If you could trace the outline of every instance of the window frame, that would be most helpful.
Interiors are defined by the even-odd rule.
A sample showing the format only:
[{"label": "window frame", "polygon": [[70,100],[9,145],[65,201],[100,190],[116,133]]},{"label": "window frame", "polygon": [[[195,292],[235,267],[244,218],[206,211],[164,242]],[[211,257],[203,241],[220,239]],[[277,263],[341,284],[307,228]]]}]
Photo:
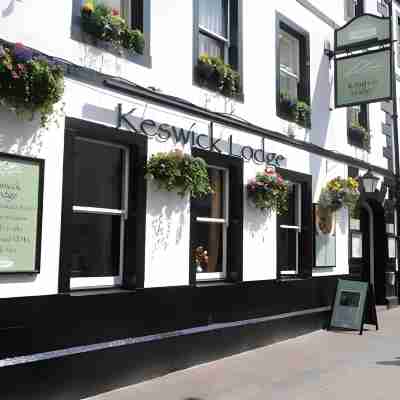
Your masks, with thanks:
[{"label": "window frame", "polygon": [[300,186],[300,198],[297,205],[300,209],[299,213],[300,217],[300,228],[298,231],[298,272],[282,273],[279,264],[279,253],[280,249],[279,236],[279,231],[281,228],[277,216],[276,223],[276,256],[277,280],[297,278],[310,278],[312,275],[314,250],[313,235],[313,218],[312,213],[313,209],[312,198],[312,175],[305,174],[281,168],[276,168],[276,170],[284,179]]},{"label": "window frame", "polygon": [[199,217],[195,217],[195,223],[212,223],[221,224],[223,228],[223,235],[222,239],[223,243],[222,254],[222,272],[202,273],[196,273],[196,282],[215,280],[219,280],[226,279],[227,273],[227,243],[229,223],[229,169],[218,166],[212,165],[208,165],[208,168],[213,169],[220,170],[224,171],[224,189],[223,210],[224,218]]},{"label": "window frame", "polygon": [[122,285],[122,277],[124,262],[124,251],[125,223],[128,216],[129,194],[129,183],[132,179],[129,175],[129,157],[130,152],[129,147],[114,143],[101,141],[79,136],[75,136],[75,141],[83,141],[121,149],[123,152],[123,169],[121,178],[122,182],[121,189],[122,189],[121,198],[121,209],[116,209],[86,206],[72,205],[73,214],[88,214],[97,215],[120,216],[120,243],[119,260],[118,275],[112,276],[75,277],[71,273],[70,284],[71,289],[83,289],[105,287],[113,287]]},{"label": "window frame", "polygon": [[[199,86],[199,82],[197,75],[196,67],[198,63],[199,53],[199,36],[202,32],[214,39],[220,40],[224,39],[226,48],[225,50],[226,56],[224,62],[231,65],[233,69],[239,73],[240,77],[240,88],[241,92],[234,98],[237,100],[242,101],[244,100],[243,91],[244,84],[243,77],[243,42],[242,38],[243,24],[243,0],[228,0],[227,38],[221,37],[206,29],[200,27],[199,4],[199,0],[193,0],[193,48],[192,65],[193,77],[192,82],[194,86]],[[232,23],[232,19],[237,19],[237,27]],[[236,5],[236,15],[231,11]]]},{"label": "window frame", "polygon": [[280,13],[276,12],[276,25],[275,29],[276,41],[276,51],[275,55],[276,61],[276,113],[279,118],[293,122],[293,118],[287,115],[282,109],[280,100],[281,84],[281,69],[280,56],[281,52],[280,37],[281,30],[299,40],[299,75],[297,93],[297,101],[301,101],[306,103],[311,107],[310,94],[310,33]]},{"label": "window frame", "polygon": [[[61,225],[60,259],[59,292],[67,292],[80,289],[71,283],[72,274],[71,266],[73,227],[72,220],[74,201],[74,156],[73,151],[75,138],[80,137],[94,141],[111,143],[115,145],[128,148],[130,153],[128,162],[125,166],[125,179],[129,176],[129,186],[125,195],[130,199],[126,205],[126,213],[127,217],[124,222],[124,237],[123,241],[124,247],[120,286],[127,289],[140,288],[144,287],[145,244],[146,220],[146,193],[147,187],[145,177],[145,167],[147,159],[147,137],[140,135],[118,135],[114,128],[104,126],[94,123],[73,118],[66,117],[64,144],[63,189]],[[85,288],[105,288],[97,277],[93,279],[88,277]]]},{"label": "window frame", "polygon": [[226,274],[222,277],[208,277],[211,279],[198,279],[193,260],[193,250],[195,246],[193,235],[194,224],[198,223],[195,215],[191,211],[190,218],[189,267],[190,265],[189,275],[190,285],[205,284],[210,281],[227,282],[238,282],[242,281],[243,273],[243,177],[243,160],[236,157],[232,157],[224,154],[214,153],[194,147],[192,147],[192,156],[203,158],[210,167],[226,170],[228,171],[228,178],[225,183],[227,188],[225,198],[227,207],[224,211],[227,220],[226,233],[226,240],[224,245],[226,248]]},{"label": "window frame", "polygon": [[134,25],[141,29],[144,35],[145,43],[143,54],[122,54],[109,43],[104,41],[94,39],[88,34],[82,31],[80,21],[81,0],[72,0],[71,39],[97,48],[113,54],[118,57],[124,58],[130,61],[148,68],[152,68],[151,45],[151,0],[139,0],[142,2],[136,7],[143,12],[142,18],[136,18],[135,21],[132,11],[133,5],[132,0],[121,0],[124,4],[124,14],[128,9],[128,14],[125,18],[129,18],[129,22],[130,26]]}]

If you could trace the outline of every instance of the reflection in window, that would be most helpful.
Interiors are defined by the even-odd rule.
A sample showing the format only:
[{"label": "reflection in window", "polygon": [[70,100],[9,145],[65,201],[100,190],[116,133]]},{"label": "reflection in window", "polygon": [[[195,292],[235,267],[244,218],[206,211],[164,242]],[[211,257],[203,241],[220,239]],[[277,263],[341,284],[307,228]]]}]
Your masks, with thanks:
[{"label": "reflection in window", "polygon": [[192,199],[191,206],[191,212],[194,219],[192,226],[193,247],[192,248],[192,263],[196,271],[198,279],[213,279],[224,278],[226,275],[226,242],[228,222],[228,218],[226,214],[227,206],[227,194],[226,189],[228,182],[228,170],[214,167],[210,167],[208,170],[211,185],[213,189],[213,193],[202,199]]}]

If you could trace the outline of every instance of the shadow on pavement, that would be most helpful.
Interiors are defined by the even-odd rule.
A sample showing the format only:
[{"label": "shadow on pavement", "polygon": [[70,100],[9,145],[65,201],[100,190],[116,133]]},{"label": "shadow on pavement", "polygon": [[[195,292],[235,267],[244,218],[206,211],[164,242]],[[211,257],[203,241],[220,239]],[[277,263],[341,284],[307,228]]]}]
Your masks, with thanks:
[{"label": "shadow on pavement", "polygon": [[377,362],[378,365],[391,366],[400,366],[400,357],[396,357],[395,360],[391,361],[383,361]]}]

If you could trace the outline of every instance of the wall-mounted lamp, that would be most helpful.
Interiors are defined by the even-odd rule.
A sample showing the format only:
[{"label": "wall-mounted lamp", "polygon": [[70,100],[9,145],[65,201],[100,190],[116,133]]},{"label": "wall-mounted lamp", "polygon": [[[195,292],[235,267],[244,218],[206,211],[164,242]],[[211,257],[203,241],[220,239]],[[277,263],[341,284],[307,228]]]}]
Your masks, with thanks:
[{"label": "wall-mounted lamp", "polygon": [[358,178],[359,184],[359,189],[361,196],[368,198],[373,198],[382,204],[385,199],[386,194],[387,190],[387,185],[383,181],[381,184],[380,190],[376,189],[379,181],[379,177],[374,176],[370,168],[363,176]]}]

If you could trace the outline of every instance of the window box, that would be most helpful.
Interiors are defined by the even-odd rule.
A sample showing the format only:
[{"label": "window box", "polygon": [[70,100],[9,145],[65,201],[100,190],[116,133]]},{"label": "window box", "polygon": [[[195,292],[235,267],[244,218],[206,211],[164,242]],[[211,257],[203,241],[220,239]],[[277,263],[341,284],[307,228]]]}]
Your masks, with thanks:
[{"label": "window box", "polygon": [[202,86],[206,86],[208,89],[220,92],[223,95],[229,97],[236,97],[240,92],[240,79],[239,75],[229,64],[225,64],[219,57],[210,57],[207,55],[203,55],[199,57],[197,68],[197,73],[198,83]]},{"label": "window box", "polygon": [[82,30],[97,39],[109,42],[119,50],[125,49],[128,51],[143,54],[143,51],[145,43],[143,33],[137,29],[130,29],[126,21],[120,16],[119,11],[111,8],[101,3],[94,5],[92,2],[88,1],[81,7],[81,26]]},{"label": "window box", "polygon": [[349,131],[348,133],[349,139],[349,143],[357,147],[363,148],[364,149],[369,152],[370,150],[370,142],[371,136],[369,131],[364,127],[360,125],[354,125],[349,127]]},{"label": "window box", "polygon": [[73,12],[71,34],[73,39],[93,46],[115,55],[129,60],[144,66],[151,67],[151,60],[149,48],[150,36],[150,1],[144,2],[141,0],[137,1],[125,0],[105,0],[97,2],[90,0],[73,0]]},{"label": "window box", "polygon": [[311,109],[309,105],[305,102],[301,101],[297,101],[290,99],[286,94],[281,94],[280,97],[279,107],[279,111],[278,115],[282,118],[295,123],[306,128],[311,128]]}]

